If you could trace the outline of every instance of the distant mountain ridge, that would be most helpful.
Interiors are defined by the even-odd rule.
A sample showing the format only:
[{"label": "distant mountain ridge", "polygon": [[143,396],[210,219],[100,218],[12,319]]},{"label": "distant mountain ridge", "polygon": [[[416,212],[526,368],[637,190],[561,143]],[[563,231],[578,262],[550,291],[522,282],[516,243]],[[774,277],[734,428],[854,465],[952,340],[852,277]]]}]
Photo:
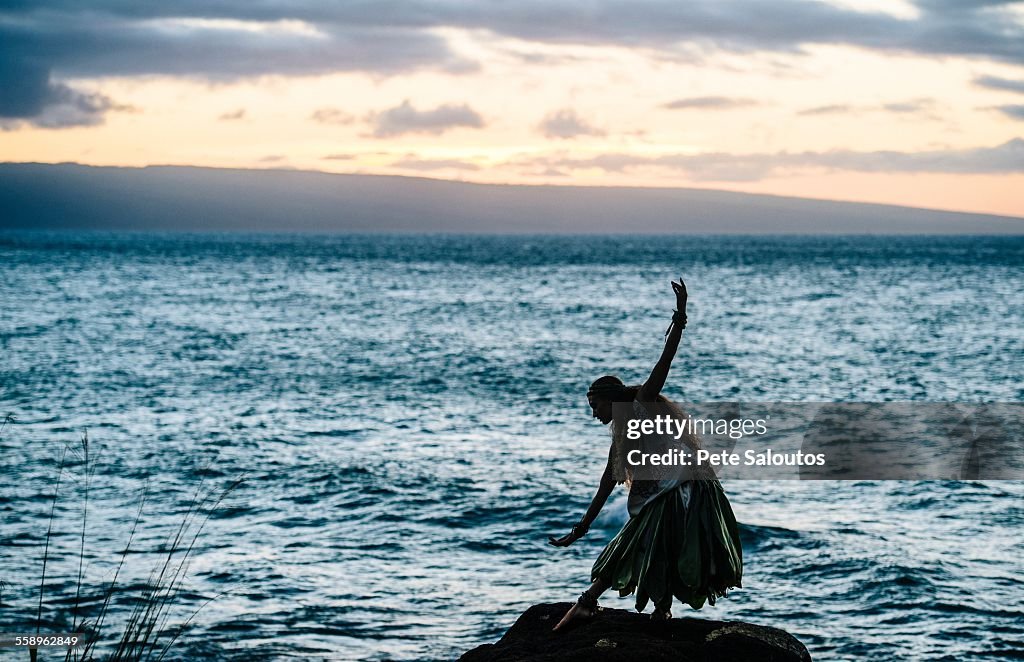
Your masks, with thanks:
[{"label": "distant mountain ridge", "polygon": [[0,229],[153,231],[371,232],[748,234],[1024,234],[1023,218],[699,189],[478,184],[397,176],[338,174],[310,171],[225,169],[184,166],[151,166],[143,168],[102,167],[68,164],[0,163]]}]

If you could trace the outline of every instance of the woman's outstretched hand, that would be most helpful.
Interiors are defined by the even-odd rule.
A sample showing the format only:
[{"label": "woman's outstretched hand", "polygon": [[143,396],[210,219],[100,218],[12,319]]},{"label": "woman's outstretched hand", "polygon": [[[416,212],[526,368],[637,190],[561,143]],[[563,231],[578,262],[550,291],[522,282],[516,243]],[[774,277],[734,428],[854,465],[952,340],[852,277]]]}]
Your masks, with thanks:
[{"label": "woman's outstretched hand", "polygon": [[570,545],[581,537],[571,533],[556,539],[553,536],[548,539],[549,544],[558,547],[566,547]]},{"label": "woman's outstretched hand", "polygon": [[572,529],[570,533],[559,538],[549,537],[548,543],[557,547],[566,547],[583,537],[586,533],[589,527],[582,526],[578,524],[572,527]]}]

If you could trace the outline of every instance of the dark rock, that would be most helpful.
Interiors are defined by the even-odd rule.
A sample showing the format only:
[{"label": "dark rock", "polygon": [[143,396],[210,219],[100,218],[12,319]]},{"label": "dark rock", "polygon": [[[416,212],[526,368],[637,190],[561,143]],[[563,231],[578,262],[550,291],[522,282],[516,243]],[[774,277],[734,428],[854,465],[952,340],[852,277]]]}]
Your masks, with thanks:
[{"label": "dark rock", "polygon": [[676,617],[668,622],[652,622],[648,615],[613,609],[603,609],[592,619],[575,623],[555,634],[551,630],[570,607],[569,603],[534,605],[525,612],[497,643],[479,646],[461,657],[460,662],[524,662],[559,661],[601,662],[641,660],[645,662],[673,661],[678,662],[810,662],[810,655],[802,643],[783,630],[740,622],[728,622]]}]

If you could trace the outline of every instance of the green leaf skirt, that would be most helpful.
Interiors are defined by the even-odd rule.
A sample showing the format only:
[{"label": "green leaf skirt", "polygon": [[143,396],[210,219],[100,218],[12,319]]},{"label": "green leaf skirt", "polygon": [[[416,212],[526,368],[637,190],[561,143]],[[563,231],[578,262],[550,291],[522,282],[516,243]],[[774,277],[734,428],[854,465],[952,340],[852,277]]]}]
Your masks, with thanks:
[{"label": "green leaf skirt", "polygon": [[742,568],[742,552],[738,526],[727,498],[718,480],[691,480],[689,504],[685,498],[685,483],[654,498],[630,519],[602,551],[592,569],[592,582],[602,578],[623,595],[636,594],[636,609],[641,612],[650,600],[658,610],[669,610],[673,597],[697,610],[725,595],[728,588],[741,586]]}]

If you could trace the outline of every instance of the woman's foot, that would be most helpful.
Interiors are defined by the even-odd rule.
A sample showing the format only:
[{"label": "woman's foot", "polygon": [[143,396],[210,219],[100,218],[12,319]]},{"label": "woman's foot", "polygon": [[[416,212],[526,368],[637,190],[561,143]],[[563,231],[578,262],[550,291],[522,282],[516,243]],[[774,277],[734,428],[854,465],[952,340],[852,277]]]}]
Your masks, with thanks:
[{"label": "woman's foot", "polygon": [[553,631],[558,631],[572,622],[578,620],[587,620],[593,617],[597,613],[598,607],[597,599],[592,597],[589,593],[584,592],[577,601],[553,629]]},{"label": "woman's foot", "polygon": [[672,616],[670,609],[662,610],[655,609],[651,615],[651,620],[657,622],[662,622],[670,620]]}]

